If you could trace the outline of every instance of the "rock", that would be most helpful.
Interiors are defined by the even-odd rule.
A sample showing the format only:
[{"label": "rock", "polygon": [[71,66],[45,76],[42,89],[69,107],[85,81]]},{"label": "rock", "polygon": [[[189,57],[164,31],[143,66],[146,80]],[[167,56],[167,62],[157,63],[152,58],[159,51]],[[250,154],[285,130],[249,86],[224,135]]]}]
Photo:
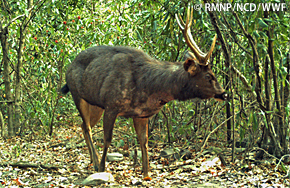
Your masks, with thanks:
[{"label": "rock", "polygon": [[90,186],[94,186],[102,184],[109,182],[114,182],[114,176],[113,178],[112,174],[104,172],[100,172],[93,174],[86,178],[81,184],[83,185]]},{"label": "rock", "polygon": [[[142,152],[138,150],[137,153],[137,158],[140,159],[142,158]],[[130,152],[130,158],[133,159],[135,154],[135,151],[131,151],[133,152]]]},{"label": "rock", "polygon": [[182,151],[184,150],[179,151],[169,148],[168,149],[164,149],[162,152],[161,150],[160,157],[168,158],[172,158],[175,159],[180,160],[181,157],[184,160],[188,159],[192,157],[192,153],[189,151]]},{"label": "rock", "polygon": [[223,187],[217,184],[209,183],[205,183],[203,184],[196,184],[192,187],[206,188],[216,188]]},{"label": "rock", "polygon": [[[142,158],[142,153],[139,149],[137,152],[137,158],[140,159]],[[130,158],[133,159],[135,154],[135,151],[131,151],[133,152],[130,152]],[[148,156],[152,156],[152,153],[150,152],[148,152]]]},{"label": "rock", "polygon": [[107,156],[107,161],[111,162],[112,161],[120,161],[124,159],[123,155],[120,153],[108,153]]},{"label": "rock", "polygon": [[[42,184],[36,185],[35,188],[43,188],[48,187],[52,184],[50,183],[44,183]],[[1,187],[1,186],[0,185],[0,187]]]},{"label": "rock", "polygon": [[169,158],[176,153],[174,150],[175,149],[169,149],[171,148],[167,149],[164,149],[162,152],[161,150],[160,157]]},{"label": "rock", "polygon": [[188,151],[183,151],[181,152],[181,156],[183,160],[191,159],[193,156],[192,152],[191,152],[187,150]]},{"label": "rock", "polygon": [[142,180],[135,178],[133,178],[131,182],[133,186],[134,185],[142,185]]}]

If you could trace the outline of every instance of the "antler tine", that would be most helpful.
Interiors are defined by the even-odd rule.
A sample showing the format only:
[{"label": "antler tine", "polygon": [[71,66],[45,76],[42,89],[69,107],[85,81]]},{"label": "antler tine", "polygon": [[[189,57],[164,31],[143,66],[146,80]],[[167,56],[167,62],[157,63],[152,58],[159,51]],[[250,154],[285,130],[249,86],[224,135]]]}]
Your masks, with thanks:
[{"label": "antler tine", "polygon": [[207,55],[206,54],[200,50],[198,46],[194,40],[192,36],[190,28],[188,28],[187,33],[188,37],[190,41],[194,47],[199,53],[199,55],[200,53],[202,57],[203,55],[203,57]]},{"label": "antler tine", "polygon": [[203,52],[202,52],[194,40],[191,33],[190,27],[192,23],[193,17],[193,9],[194,8],[190,8],[189,6],[187,14],[187,19],[189,16],[190,9],[191,9],[190,18],[190,25],[188,26],[187,35],[189,39],[189,40],[193,46],[198,52],[201,56],[205,57],[207,55]]},{"label": "antler tine", "polygon": [[193,15],[192,16],[193,12],[192,11],[190,16],[189,18],[190,10],[190,6],[187,11],[186,23],[185,27],[185,31],[189,30],[187,29],[190,28],[192,23],[192,19],[191,19]]},{"label": "antler tine", "polygon": [[[214,49],[216,40],[216,35],[215,38],[213,40],[211,47],[208,53],[206,53],[202,52],[194,40],[191,33],[190,28],[192,23],[193,17],[193,8],[188,7],[187,14],[186,23],[184,23],[184,22],[179,14],[175,14],[176,19],[179,27],[183,33],[185,40],[187,44],[190,48],[195,56],[199,61],[199,63],[207,65],[208,64],[208,60],[210,57]],[[190,10],[191,8],[191,12]]]},{"label": "antler tine", "polygon": [[179,27],[183,32],[185,24],[183,21],[180,15],[179,14],[175,14],[176,20]]},{"label": "antler tine", "polygon": [[208,60],[210,57],[214,49],[217,37],[217,36],[216,34],[214,38],[213,39],[213,43],[212,41],[211,47],[209,51],[204,58],[204,61],[206,65],[208,64]]},{"label": "antler tine", "polygon": [[192,38],[192,36],[190,32],[190,27],[192,23],[193,13],[193,9],[190,14],[190,6],[187,11],[187,14],[186,23],[184,23],[180,15],[177,16],[177,13],[176,15],[176,19],[179,26],[179,27],[183,33],[183,35],[188,46],[192,51],[195,56],[199,61],[199,62],[203,62],[203,61],[205,54],[198,48],[196,44]]},{"label": "antler tine", "polygon": [[[188,7],[191,9],[190,19],[192,23],[193,17],[193,8],[191,7],[192,8]],[[188,13],[189,13],[189,12],[188,11]]]},{"label": "antler tine", "polygon": [[[204,58],[203,53],[201,55],[199,48],[196,48],[197,44],[196,46],[195,42],[191,42],[194,41],[190,38],[192,38],[190,31],[190,27],[192,23],[193,13],[193,11],[192,10],[190,14],[190,8],[189,6],[187,10],[186,23],[184,24],[183,20],[182,20],[180,15],[179,14],[180,19],[177,18],[179,27],[181,30],[183,34],[185,41],[195,56],[199,61],[199,62],[203,62],[202,59]],[[182,26],[181,24],[182,22]]]}]

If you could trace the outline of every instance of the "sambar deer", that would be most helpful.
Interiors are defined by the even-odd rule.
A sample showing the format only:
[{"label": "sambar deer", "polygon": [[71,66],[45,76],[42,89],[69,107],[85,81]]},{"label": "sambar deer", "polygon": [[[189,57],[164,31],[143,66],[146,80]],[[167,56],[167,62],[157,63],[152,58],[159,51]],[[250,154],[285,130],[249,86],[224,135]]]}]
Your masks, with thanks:
[{"label": "sambar deer", "polygon": [[[215,46],[216,36],[213,40],[211,47],[208,53],[203,53],[196,44],[191,34],[190,29],[193,12],[192,10],[189,18],[190,11],[188,8],[186,24],[176,15],[177,22],[185,38],[187,44],[193,53],[189,52],[185,55],[187,59],[183,63],[179,62],[163,62],[152,58],[142,51],[134,48],[126,47],[97,46],[86,49],[79,54],[68,68],[66,76],[67,83],[61,90],[64,94],[70,91],[76,106],[83,120],[82,129],[85,140],[89,150],[91,161],[97,171],[103,172],[105,168],[106,155],[112,139],[112,133],[115,121],[118,116],[128,117],[132,117],[142,153],[142,162],[143,176],[147,178],[149,169],[149,163],[147,147],[148,143],[148,118],[153,115],[158,113],[161,108],[167,103],[172,100],[180,100],[182,101],[194,98],[207,99],[214,98],[226,101],[227,95],[218,82],[208,63]],[[93,144],[91,130],[101,117],[104,111],[103,121],[104,141],[103,154],[100,164],[98,155]]]}]

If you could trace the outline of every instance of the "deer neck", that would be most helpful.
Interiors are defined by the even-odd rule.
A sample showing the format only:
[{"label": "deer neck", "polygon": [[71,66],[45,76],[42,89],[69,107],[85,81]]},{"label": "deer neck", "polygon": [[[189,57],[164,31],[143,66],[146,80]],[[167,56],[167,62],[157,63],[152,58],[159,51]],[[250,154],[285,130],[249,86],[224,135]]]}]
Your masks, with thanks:
[{"label": "deer neck", "polygon": [[178,100],[186,100],[192,97],[191,93],[185,90],[188,89],[190,74],[184,70],[182,63],[165,62],[153,67],[149,67],[149,70],[144,71],[145,73],[140,80],[140,84],[146,92],[147,91],[150,95],[156,94],[164,95],[166,102],[177,99]]}]

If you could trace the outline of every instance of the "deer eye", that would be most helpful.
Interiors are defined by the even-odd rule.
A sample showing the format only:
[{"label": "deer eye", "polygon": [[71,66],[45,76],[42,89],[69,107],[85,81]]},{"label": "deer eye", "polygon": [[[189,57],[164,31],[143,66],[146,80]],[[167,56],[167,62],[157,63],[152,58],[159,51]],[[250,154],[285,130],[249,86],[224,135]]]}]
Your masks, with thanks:
[{"label": "deer eye", "polygon": [[204,77],[209,81],[213,80],[212,79],[211,75],[208,74]]}]

